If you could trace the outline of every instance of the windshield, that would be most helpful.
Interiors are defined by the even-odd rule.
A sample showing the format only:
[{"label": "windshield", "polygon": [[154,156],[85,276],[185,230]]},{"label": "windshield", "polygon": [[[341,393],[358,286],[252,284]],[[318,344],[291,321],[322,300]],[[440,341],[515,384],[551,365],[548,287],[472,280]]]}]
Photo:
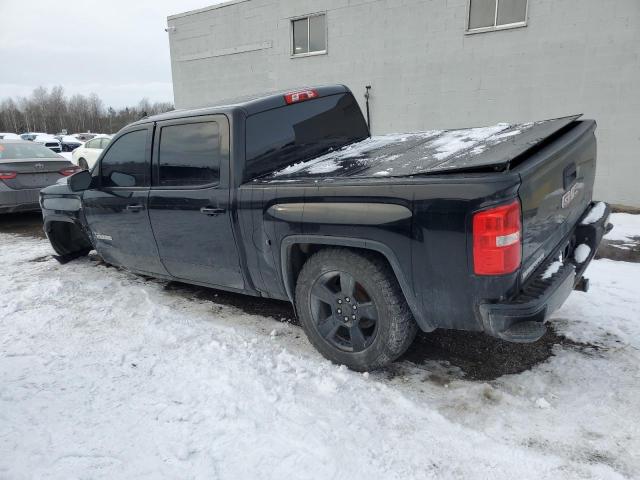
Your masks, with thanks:
[{"label": "windshield", "polygon": [[40,158],[44,159],[49,158],[59,158],[61,157],[48,148],[31,142],[17,142],[15,143],[0,143],[0,159],[27,159]]}]

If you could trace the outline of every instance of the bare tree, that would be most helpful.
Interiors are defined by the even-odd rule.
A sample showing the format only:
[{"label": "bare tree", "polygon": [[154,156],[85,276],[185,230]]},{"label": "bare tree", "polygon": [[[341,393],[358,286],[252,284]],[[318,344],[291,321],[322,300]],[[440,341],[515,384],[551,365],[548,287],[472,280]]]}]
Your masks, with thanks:
[{"label": "bare tree", "polygon": [[62,86],[55,86],[50,91],[43,87],[36,88],[28,98],[7,99],[0,101],[0,131],[16,132],[37,131],[56,133],[65,130],[72,132],[84,132],[88,131],[114,133],[130,123],[137,120],[146,115],[151,115],[165,112],[173,109],[173,105],[166,102],[156,102],[152,104],[148,99],[144,97],[135,107],[127,107],[117,110],[110,106],[105,108],[104,103],[96,93],[92,93],[88,96],[77,94],[67,97]]}]

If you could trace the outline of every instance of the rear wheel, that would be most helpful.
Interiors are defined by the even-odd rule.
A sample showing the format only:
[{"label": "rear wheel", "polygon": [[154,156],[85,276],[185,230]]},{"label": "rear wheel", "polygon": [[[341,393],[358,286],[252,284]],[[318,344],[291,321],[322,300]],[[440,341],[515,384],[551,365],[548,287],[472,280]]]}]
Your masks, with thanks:
[{"label": "rear wheel", "polygon": [[89,168],[87,162],[84,158],[80,158],[78,162],[79,167],[83,169],[84,170],[88,170]]},{"label": "rear wheel", "polygon": [[387,365],[404,353],[415,337],[417,327],[393,273],[384,259],[373,254],[358,252],[346,249],[331,248],[319,251],[306,262],[299,276],[296,291],[296,304],[301,323],[311,343],[328,359],[358,371],[373,370]]}]

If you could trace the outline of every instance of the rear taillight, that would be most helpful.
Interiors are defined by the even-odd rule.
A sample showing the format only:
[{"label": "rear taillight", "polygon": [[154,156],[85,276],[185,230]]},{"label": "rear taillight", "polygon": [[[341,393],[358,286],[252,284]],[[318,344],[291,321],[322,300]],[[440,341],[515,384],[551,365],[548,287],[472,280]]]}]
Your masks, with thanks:
[{"label": "rear taillight", "polygon": [[59,173],[65,176],[69,176],[81,171],[81,168],[74,166],[75,167],[71,167],[60,170]]},{"label": "rear taillight", "polygon": [[288,93],[284,95],[285,100],[287,104],[291,104],[300,102],[316,98],[319,96],[318,91],[313,89],[311,90],[306,90]]},{"label": "rear taillight", "polygon": [[511,273],[519,268],[521,261],[521,243],[522,231],[520,202],[516,200],[514,202],[475,213],[473,217],[473,251],[474,273],[478,275],[501,275]]},{"label": "rear taillight", "polygon": [[16,178],[17,174],[16,172],[2,171],[0,171],[0,180],[8,180]]}]

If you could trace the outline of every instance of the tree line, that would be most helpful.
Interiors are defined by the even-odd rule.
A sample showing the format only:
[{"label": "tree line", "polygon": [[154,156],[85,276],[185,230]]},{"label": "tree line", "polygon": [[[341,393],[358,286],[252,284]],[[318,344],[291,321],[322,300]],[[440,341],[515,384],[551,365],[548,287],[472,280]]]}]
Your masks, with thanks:
[{"label": "tree line", "polygon": [[49,90],[43,87],[36,88],[29,97],[9,98],[0,101],[0,132],[44,132],[54,134],[66,129],[69,134],[89,131],[97,133],[115,133],[126,125],[145,116],[173,110],[173,104],[166,102],[159,102],[151,103],[147,98],[143,98],[137,105],[123,108],[116,110],[110,106],[105,108],[104,104],[97,94],[93,93],[87,96],[78,94],[67,97],[62,86],[56,86]]}]

